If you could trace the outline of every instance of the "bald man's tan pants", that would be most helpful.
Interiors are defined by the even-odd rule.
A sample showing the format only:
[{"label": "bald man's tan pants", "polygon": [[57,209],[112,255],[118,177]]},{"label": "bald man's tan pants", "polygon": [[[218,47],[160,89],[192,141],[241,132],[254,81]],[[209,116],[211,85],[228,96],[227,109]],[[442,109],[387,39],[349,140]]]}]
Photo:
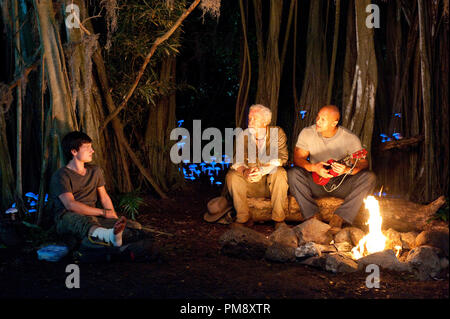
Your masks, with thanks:
[{"label": "bald man's tan pants", "polygon": [[279,222],[284,221],[285,217],[288,187],[287,176],[286,170],[282,167],[278,167],[275,172],[263,176],[259,182],[253,183],[249,182],[240,174],[235,169],[230,169],[226,176],[226,181],[228,190],[233,200],[233,204],[236,211],[236,222],[240,223],[244,223],[248,221],[250,217],[248,205],[247,201],[247,197],[265,197],[271,199],[272,211],[272,220]]}]

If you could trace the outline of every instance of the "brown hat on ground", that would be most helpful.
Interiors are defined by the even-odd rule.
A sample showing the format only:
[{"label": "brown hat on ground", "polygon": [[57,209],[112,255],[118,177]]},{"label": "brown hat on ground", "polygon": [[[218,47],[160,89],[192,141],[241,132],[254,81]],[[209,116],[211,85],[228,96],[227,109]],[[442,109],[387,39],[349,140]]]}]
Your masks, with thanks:
[{"label": "brown hat on ground", "polygon": [[209,211],[204,214],[204,220],[208,222],[215,222],[225,215],[227,213],[233,208],[228,202],[228,200],[224,197],[222,196],[211,199],[208,203],[207,206],[208,210]]}]

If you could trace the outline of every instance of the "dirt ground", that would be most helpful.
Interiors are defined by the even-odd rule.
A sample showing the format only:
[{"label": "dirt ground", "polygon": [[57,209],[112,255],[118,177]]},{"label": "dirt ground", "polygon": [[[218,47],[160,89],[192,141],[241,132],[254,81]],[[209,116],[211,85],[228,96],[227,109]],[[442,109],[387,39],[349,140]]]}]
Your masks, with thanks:
[{"label": "dirt ground", "polygon": [[[449,280],[448,269],[439,275],[439,280],[419,282],[411,274],[381,270],[380,289],[366,287],[365,282],[367,274],[363,272],[347,274],[335,274],[295,263],[275,263],[264,260],[243,260],[221,255],[218,239],[231,226],[205,223],[202,218],[208,200],[220,194],[219,187],[197,186],[178,194],[172,194],[171,199],[165,200],[146,198],[146,204],[138,218],[138,222],[174,236],[156,235],[156,241],[161,248],[163,258],[160,262],[144,263],[120,262],[97,264],[80,264],[80,289],[66,289],[66,266],[74,261],[68,256],[56,263],[38,260],[35,250],[22,250],[0,249],[0,299],[19,298],[60,299],[89,299],[93,298],[120,299],[176,299],[183,300],[206,299],[210,300],[241,299],[269,300],[292,299],[449,299]],[[272,224],[255,224],[254,229],[268,235],[274,230]]]}]

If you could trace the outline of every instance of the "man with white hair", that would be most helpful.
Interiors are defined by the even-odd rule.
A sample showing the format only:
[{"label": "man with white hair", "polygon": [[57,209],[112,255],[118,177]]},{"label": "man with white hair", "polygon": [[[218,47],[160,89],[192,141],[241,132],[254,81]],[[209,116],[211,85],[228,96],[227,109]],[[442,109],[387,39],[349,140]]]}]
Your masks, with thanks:
[{"label": "man with white hair", "polygon": [[235,225],[253,226],[253,221],[248,209],[247,197],[264,197],[271,198],[272,210],[272,219],[275,223],[275,229],[284,223],[288,189],[287,174],[283,166],[288,160],[287,138],[281,127],[269,126],[272,116],[271,110],[263,105],[257,104],[250,107],[248,118],[248,128],[237,136],[236,147],[234,162],[226,177],[227,188],[233,200],[234,207],[236,211],[236,218]]}]

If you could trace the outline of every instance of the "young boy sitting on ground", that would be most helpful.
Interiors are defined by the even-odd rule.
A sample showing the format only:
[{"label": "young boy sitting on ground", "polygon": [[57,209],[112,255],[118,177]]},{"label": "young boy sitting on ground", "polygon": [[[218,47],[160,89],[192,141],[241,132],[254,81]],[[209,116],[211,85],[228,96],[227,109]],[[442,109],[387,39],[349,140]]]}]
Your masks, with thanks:
[{"label": "young boy sitting on ground", "polygon": [[[105,182],[102,169],[95,165],[90,164],[94,152],[91,138],[85,133],[74,131],[66,135],[62,141],[62,149],[67,161],[67,165],[57,170],[52,176],[50,186],[50,198],[56,226],[56,230],[59,235],[71,235],[81,241],[87,236],[92,241],[118,247],[122,246],[122,236],[128,220],[123,216],[118,218],[110,198],[105,188]],[[98,198],[103,208],[95,208]]]}]

